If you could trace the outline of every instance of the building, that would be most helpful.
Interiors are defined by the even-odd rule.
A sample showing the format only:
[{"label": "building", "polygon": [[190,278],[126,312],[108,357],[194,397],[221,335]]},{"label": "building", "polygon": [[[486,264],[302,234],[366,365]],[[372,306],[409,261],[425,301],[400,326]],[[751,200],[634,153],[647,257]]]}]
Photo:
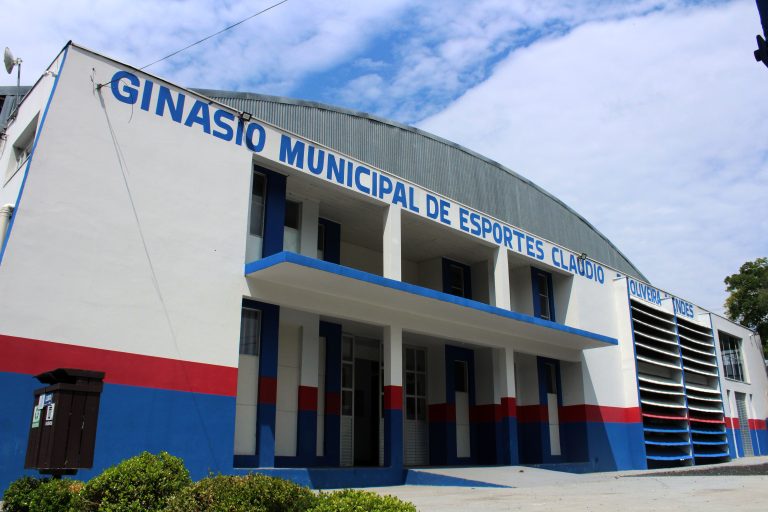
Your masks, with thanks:
[{"label": "building", "polygon": [[0,421],[0,486],[21,474],[38,373],[62,367],[106,372],[99,414],[94,470],[80,472],[81,479],[143,450],[165,450],[184,458],[194,476],[261,469],[320,486],[403,483],[409,466],[563,464],[581,472],[701,464],[768,452],[768,386],[757,334],[652,285],[614,245],[574,211],[526,179],[475,153],[416,129],[363,114],[317,104],[249,94],[185,89],[71,43],[66,46],[12,114],[3,105],[0,206],[7,204],[0,261],[0,373],[4,414]]}]

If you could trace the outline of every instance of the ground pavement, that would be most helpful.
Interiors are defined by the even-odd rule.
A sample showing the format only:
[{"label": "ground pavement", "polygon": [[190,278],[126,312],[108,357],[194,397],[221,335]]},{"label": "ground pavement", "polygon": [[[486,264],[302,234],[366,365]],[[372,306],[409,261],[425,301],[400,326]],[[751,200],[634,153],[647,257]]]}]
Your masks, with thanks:
[{"label": "ground pavement", "polygon": [[462,487],[410,485],[370,489],[382,494],[390,494],[414,503],[420,511],[529,511],[606,511],[615,512],[654,511],[671,511],[720,512],[728,510],[765,512],[768,508],[768,457],[749,457],[714,466],[635,472],[573,474],[526,467],[456,468],[428,469],[431,473],[507,487]]}]

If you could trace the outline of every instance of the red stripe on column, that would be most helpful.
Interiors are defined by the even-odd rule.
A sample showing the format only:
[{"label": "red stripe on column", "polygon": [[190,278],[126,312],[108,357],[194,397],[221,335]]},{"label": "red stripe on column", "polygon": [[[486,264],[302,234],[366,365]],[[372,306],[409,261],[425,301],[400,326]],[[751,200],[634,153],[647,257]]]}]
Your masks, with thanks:
[{"label": "red stripe on column", "polygon": [[548,413],[547,406],[541,405],[527,405],[523,406],[517,406],[517,414],[518,422],[523,423],[548,422]]},{"label": "red stripe on column", "polygon": [[402,386],[384,386],[384,410],[402,410]]},{"label": "red stripe on column", "polygon": [[58,368],[75,368],[105,372],[105,382],[116,384],[230,396],[237,396],[237,368],[94,348],[10,336],[0,335],[0,371],[35,375]]},{"label": "red stripe on column", "polygon": [[517,416],[516,397],[502,397],[500,410],[503,417],[508,417],[512,418]]},{"label": "red stripe on column", "polygon": [[595,422],[598,423],[638,423],[642,421],[640,408],[636,407],[624,408],[620,407],[602,406],[587,404],[574,405],[564,406],[559,409],[559,418],[562,423]]},{"label": "red stripe on column", "polygon": [[325,414],[330,415],[340,415],[340,392],[334,392],[330,391],[325,393]]},{"label": "red stripe on column", "polygon": [[726,428],[737,429],[741,428],[740,427],[740,426],[738,418],[735,418],[725,417],[725,422]]},{"label": "red stripe on column", "polygon": [[428,417],[430,422],[455,422],[455,404],[440,403],[442,404],[430,404],[428,407]]},{"label": "red stripe on column", "polygon": [[752,430],[762,430],[766,429],[766,421],[764,420],[754,419],[750,419],[748,420],[749,428]]},{"label": "red stripe on column", "polygon": [[269,404],[273,405],[276,404],[277,388],[277,379],[273,377],[259,377],[258,396],[258,402],[261,404]]},{"label": "red stripe on column", "polygon": [[318,396],[316,387],[304,386],[299,386],[298,391],[298,409],[301,411],[317,411]]}]

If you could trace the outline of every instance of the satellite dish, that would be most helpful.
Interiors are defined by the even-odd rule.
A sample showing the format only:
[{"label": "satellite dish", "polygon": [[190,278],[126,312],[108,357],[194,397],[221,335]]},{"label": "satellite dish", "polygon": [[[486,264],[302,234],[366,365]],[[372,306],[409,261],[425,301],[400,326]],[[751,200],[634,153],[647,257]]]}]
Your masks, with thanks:
[{"label": "satellite dish", "polygon": [[5,68],[8,74],[11,74],[13,68],[17,63],[17,62],[12,53],[10,49],[6,46],[4,53],[4,62]]}]

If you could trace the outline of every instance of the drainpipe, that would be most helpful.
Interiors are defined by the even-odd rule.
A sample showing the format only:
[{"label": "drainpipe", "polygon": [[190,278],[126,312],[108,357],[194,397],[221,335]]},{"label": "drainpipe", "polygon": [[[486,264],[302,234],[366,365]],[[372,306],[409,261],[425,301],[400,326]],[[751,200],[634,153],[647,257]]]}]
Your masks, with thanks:
[{"label": "drainpipe", "polygon": [[2,248],[6,235],[8,226],[14,209],[13,205],[7,204],[0,208],[0,248]]}]

